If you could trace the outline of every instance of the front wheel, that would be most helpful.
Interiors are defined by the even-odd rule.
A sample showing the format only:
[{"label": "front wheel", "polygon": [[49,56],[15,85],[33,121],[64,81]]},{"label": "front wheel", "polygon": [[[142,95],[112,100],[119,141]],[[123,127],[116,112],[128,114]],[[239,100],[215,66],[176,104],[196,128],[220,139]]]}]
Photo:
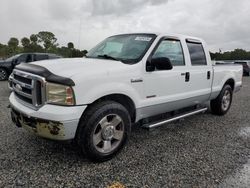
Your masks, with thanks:
[{"label": "front wheel", "polygon": [[232,89],[230,85],[225,85],[217,98],[211,101],[210,104],[212,113],[218,115],[223,115],[227,113],[231,106],[232,101],[233,93]]},{"label": "front wheel", "polygon": [[128,112],[125,107],[118,103],[111,101],[105,101],[93,105],[84,115],[82,119],[79,124],[79,127],[77,133],[77,142],[81,149],[86,155],[90,160],[99,162],[109,160],[121,150],[125,144],[131,124],[130,116]]}]

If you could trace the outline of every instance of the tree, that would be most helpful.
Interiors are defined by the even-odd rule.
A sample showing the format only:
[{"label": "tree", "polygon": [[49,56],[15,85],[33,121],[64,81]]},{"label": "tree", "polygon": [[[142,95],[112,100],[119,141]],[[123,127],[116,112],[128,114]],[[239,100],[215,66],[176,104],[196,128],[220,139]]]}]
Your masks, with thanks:
[{"label": "tree", "polygon": [[14,37],[10,38],[10,40],[8,42],[8,46],[12,48],[17,48],[19,44],[19,40],[16,38],[12,38]]},{"label": "tree", "polygon": [[6,58],[8,53],[7,54],[8,50],[8,47],[5,45],[0,43],[0,58]]},{"label": "tree", "polygon": [[37,36],[38,38],[38,42],[42,43],[45,49],[45,51],[50,51],[48,50],[53,49],[59,45],[56,43],[57,39],[56,39],[54,34],[51,32],[46,31],[42,31],[40,32],[39,32]]},{"label": "tree", "polygon": [[32,48],[31,43],[29,38],[25,37],[21,39],[21,43],[23,47],[22,51],[25,52],[32,52]]},{"label": "tree", "polygon": [[87,56],[85,55],[89,52],[86,50],[82,50],[84,51],[81,51],[83,55],[83,56]]},{"label": "tree", "polygon": [[36,34],[32,34],[30,37],[30,41],[34,44],[37,44],[38,40],[38,38]]},{"label": "tree", "polygon": [[32,34],[30,37],[30,41],[31,41],[29,49],[29,52],[44,52],[44,50],[42,46],[38,44],[38,38],[37,34]]},{"label": "tree", "polygon": [[74,49],[74,44],[71,42],[70,41],[67,45],[69,49]]},{"label": "tree", "polygon": [[30,40],[26,37],[25,37],[21,39],[21,43],[24,48],[28,48],[30,45]]},{"label": "tree", "polygon": [[17,38],[12,37],[8,42],[8,55],[10,55],[18,53],[18,49],[19,41]]}]

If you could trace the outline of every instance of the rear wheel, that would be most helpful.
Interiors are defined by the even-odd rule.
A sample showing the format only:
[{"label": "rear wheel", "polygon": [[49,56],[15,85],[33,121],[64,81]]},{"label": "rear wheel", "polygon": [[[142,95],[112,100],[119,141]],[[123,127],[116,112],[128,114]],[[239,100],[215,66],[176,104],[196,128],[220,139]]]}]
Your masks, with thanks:
[{"label": "rear wheel", "polygon": [[212,113],[218,115],[223,115],[227,113],[231,106],[232,99],[233,95],[233,93],[232,89],[230,85],[225,85],[217,98],[211,101],[210,104]]},{"label": "rear wheel", "polygon": [[7,69],[1,68],[0,69],[0,81],[7,80],[8,76],[8,74],[6,70]]},{"label": "rear wheel", "polygon": [[118,103],[111,101],[106,101],[96,104],[89,109],[84,116],[79,124],[77,135],[77,141],[81,149],[91,161],[105,161],[110,159],[122,149],[126,142],[129,130],[130,130],[131,122],[129,114],[125,107]]}]

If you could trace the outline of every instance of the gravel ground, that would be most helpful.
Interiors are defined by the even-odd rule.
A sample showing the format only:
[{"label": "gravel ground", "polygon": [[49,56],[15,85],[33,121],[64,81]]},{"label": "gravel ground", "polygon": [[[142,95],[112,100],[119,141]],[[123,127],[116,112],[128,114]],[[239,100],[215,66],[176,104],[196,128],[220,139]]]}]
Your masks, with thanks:
[{"label": "gravel ground", "polygon": [[99,164],[95,164],[86,160],[71,143],[59,143],[39,138],[29,133],[22,129],[15,127],[11,122],[9,111],[6,107],[8,104],[8,95],[7,82],[0,82],[0,187],[106,187],[112,183],[117,182],[128,187],[246,187],[250,187],[250,115],[249,111],[250,107],[250,78],[244,78],[244,86],[242,90],[235,95],[232,107],[229,113],[223,117],[214,116],[208,113],[194,116],[181,121],[169,124],[151,131],[135,127],[125,148],[120,154],[110,161]]}]

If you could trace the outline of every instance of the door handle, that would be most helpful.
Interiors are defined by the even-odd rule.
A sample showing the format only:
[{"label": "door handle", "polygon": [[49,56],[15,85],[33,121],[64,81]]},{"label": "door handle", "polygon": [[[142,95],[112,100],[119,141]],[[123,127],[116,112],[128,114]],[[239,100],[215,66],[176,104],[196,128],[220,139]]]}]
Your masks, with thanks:
[{"label": "door handle", "polygon": [[181,73],[181,76],[185,76],[185,82],[189,82],[190,78],[190,72],[184,72],[186,73]]},{"label": "door handle", "polygon": [[209,80],[211,77],[211,72],[209,71],[207,71],[207,79]]},{"label": "door handle", "polygon": [[185,82],[189,82],[190,78],[190,73],[188,72],[186,72],[185,78]]}]

